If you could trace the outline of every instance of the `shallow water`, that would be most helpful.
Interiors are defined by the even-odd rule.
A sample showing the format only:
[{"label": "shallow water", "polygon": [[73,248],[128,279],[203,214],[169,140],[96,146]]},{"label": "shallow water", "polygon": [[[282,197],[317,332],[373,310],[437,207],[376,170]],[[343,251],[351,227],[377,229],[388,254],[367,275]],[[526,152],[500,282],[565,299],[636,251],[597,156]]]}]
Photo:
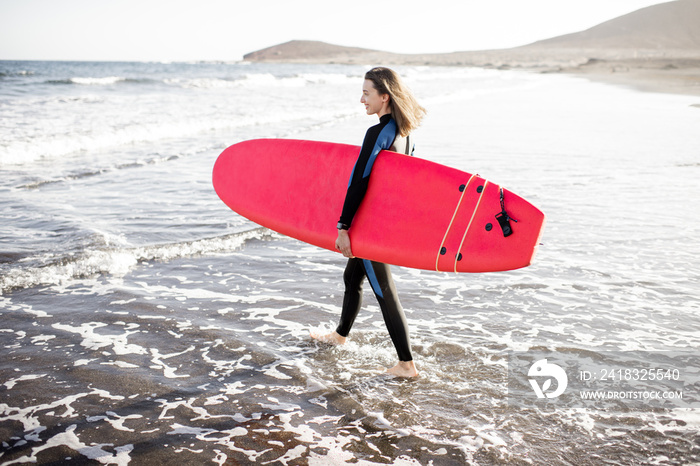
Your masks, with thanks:
[{"label": "shallow water", "polygon": [[[6,464],[65,460],[119,464],[176,461],[183,464],[343,464],[685,464],[700,461],[698,386],[698,229],[700,141],[697,131],[700,115],[693,97],[646,94],[569,77],[467,69],[409,68],[401,70],[431,113],[416,135],[419,156],[483,175],[532,201],[549,217],[536,262],[526,269],[496,274],[459,275],[394,268],[393,273],[410,325],[414,354],[422,376],[417,380],[392,379],[381,372],[396,361],[378,307],[369,292],[346,347],[328,347],[309,341],[309,330],[334,328],[340,311],[343,257],[269,232],[228,211],[211,189],[210,172],[217,155],[229,144],[255,137],[288,137],[358,143],[373,120],[358,113],[362,67],[216,64],[0,63],[1,166],[0,345],[0,461]],[[647,356],[645,363],[661,364],[665,350],[683,354],[684,401],[663,406],[598,403],[592,407],[564,408],[553,403],[525,407],[508,395],[508,364],[511,354],[536,348],[606,360],[612,350]]]}]

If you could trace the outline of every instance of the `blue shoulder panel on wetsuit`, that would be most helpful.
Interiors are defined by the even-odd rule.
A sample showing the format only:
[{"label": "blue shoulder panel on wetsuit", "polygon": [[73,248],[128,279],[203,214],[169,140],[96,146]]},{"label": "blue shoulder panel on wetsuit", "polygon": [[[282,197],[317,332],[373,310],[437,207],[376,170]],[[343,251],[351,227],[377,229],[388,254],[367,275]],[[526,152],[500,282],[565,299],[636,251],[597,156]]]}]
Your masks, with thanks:
[{"label": "blue shoulder panel on wetsuit", "polygon": [[376,158],[381,150],[389,149],[396,137],[396,132],[397,128],[394,119],[392,118],[387,125],[383,128],[378,137],[364,171],[363,178],[365,178],[369,176]]}]

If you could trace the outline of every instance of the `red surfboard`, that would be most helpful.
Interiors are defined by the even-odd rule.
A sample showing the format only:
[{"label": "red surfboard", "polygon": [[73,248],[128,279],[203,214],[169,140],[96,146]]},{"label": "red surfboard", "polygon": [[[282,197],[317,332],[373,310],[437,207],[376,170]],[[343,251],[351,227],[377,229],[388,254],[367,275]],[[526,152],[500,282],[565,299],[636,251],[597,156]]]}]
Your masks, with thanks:
[{"label": "red surfboard", "polygon": [[[358,257],[395,265],[429,270],[459,272],[480,272],[503,271],[525,267],[532,262],[546,218],[541,211],[519,196],[481,177],[422,159],[382,150],[374,163],[367,192],[350,229],[353,254]],[[359,146],[312,141],[281,139],[260,139],[241,142],[228,148],[218,157],[213,170],[213,186],[223,202],[240,215],[277,232],[335,252],[336,227],[343,205],[350,175],[360,151]]]}]

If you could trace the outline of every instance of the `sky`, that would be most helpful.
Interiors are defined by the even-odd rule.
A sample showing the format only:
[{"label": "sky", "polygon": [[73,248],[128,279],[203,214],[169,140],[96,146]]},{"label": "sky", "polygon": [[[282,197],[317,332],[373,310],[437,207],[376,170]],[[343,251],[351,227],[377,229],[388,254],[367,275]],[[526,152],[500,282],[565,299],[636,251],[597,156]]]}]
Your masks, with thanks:
[{"label": "sky", "polygon": [[513,47],[564,34],[584,30],[603,22],[665,0],[318,0],[0,0],[0,60],[100,60],[153,61],[240,60],[244,54],[291,40],[317,40],[339,45],[360,47],[399,53],[440,53]]}]

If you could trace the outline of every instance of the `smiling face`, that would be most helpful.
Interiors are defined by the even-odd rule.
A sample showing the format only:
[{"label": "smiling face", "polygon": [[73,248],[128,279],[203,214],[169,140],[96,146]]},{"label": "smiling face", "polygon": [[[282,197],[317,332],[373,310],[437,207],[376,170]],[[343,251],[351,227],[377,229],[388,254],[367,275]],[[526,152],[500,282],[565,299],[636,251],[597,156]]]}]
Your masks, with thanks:
[{"label": "smiling face", "polygon": [[372,81],[365,79],[362,92],[361,103],[365,105],[366,111],[368,115],[376,114],[380,117],[390,112],[389,107],[389,94],[380,94],[376,89]]}]

